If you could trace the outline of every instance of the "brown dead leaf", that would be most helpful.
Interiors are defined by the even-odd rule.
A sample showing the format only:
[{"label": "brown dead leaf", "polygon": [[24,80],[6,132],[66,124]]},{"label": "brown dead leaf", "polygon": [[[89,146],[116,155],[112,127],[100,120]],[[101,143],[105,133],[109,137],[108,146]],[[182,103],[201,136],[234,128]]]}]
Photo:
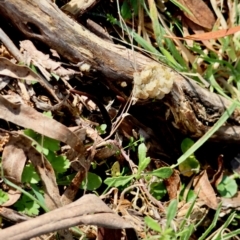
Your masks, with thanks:
[{"label": "brown dead leaf", "polygon": [[[30,159],[44,186],[45,200],[46,205],[49,210],[54,209],[61,206],[60,197],[54,171],[51,165],[46,158],[39,153],[32,145],[32,141],[26,136],[16,132],[11,132],[9,141],[6,145],[3,152],[3,166],[3,170],[6,178],[18,185],[21,185],[21,180],[23,169],[25,165],[27,158]],[[8,202],[3,205],[8,207],[12,198],[11,197]],[[11,204],[15,203],[18,199]]]},{"label": "brown dead leaf", "polygon": [[75,176],[68,187],[66,189],[61,197],[61,203],[64,205],[66,205],[72,202],[74,199],[76,195],[79,190],[79,187],[82,182],[85,178],[86,175],[85,172],[80,170]]},{"label": "brown dead leaf", "polygon": [[213,209],[217,209],[218,203],[216,195],[213,188],[210,183],[208,178],[206,170],[203,170],[199,175],[195,177],[193,184],[194,188],[194,192],[199,196],[199,198],[203,200],[207,206]]},{"label": "brown dead leaf", "polygon": [[93,194],[89,194],[84,196],[78,200],[70,204],[65,206],[44,214],[38,217],[28,221],[20,223],[11,227],[4,229],[0,231],[0,239],[12,239],[10,240],[28,239],[43,234],[56,231],[60,229],[64,229],[81,224],[90,225],[95,225],[101,227],[113,229],[132,228],[132,225],[113,212],[100,198]]},{"label": "brown dead leaf", "polygon": [[220,182],[222,181],[223,175],[223,155],[220,155],[218,158],[218,169],[216,173],[214,175],[210,183],[216,187],[217,187]]},{"label": "brown dead leaf", "polygon": [[236,195],[234,197],[230,198],[226,198],[222,197],[221,199],[222,205],[224,208],[234,208],[236,210],[240,210],[240,191],[238,191]]},{"label": "brown dead leaf", "polygon": [[235,26],[237,27],[231,27],[233,28],[219,30],[205,33],[189,35],[190,36],[185,36],[184,38],[178,37],[169,36],[165,36],[165,37],[175,39],[180,39],[184,40],[186,39],[198,41],[202,41],[207,40],[216,39],[231,35],[235,33],[240,31],[240,26]]},{"label": "brown dead leaf", "polygon": [[24,104],[18,103],[20,104],[12,103],[2,96],[0,96],[0,118],[26,128],[29,128],[45,136],[58,140],[67,144],[71,146],[78,153],[79,157],[80,164],[85,167],[85,156],[84,158],[85,150],[84,145],[74,133],[70,131],[67,127],[53,119],[49,118],[38,112],[32,108]]},{"label": "brown dead leaf", "polygon": [[188,14],[188,13],[184,11],[184,15],[195,23],[203,27],[211,30],[215,22],[215,18],[212,12],[206,4],[201,0],[178,0],[179,4],[180,3],[189,10],[192,14]]},{"label": "brown dead leaf", "polygon": [[59,100],[53,90],[51,85],[43,78],[39,76],[39,75],[35,73],[29,68],[25,66],[21,66],[16,64],[13,64],[12,62],[5,58],[0,58],[0,75],[7,76],[13,78],[20,79],[24,79],[28,81],[38,81],[42,86],[46,88],[49,93],[51,93],[55,100],[59,102]]},{"label": "brown dead leaf", "polygon": [[51,76],[51,73],[55,73],[57,75],[61,77],[65,77],[65,80],[69,80],[70,76],[71,76],[76,73],[74,70],[70,69],[66,69],[62,67],[60,62],[55,62],[57,61],[52,60],[48,54],[45,54],[40,51],[38,51],[30,40],[25,40],[20,42],[20,45],[23,50],[24,48],[24,52],[25,58],[28,58],[28,63],[29,65],[31,61],[33,62],[35,66],[37,66],[46,79],[50,80]]},{"label": "brown dead leaf", "polygon": [[164,179],[164,183],[166,187],[169,197],[170,201],[172,199],[176,199],[177,197],[177,195],[180,189],[181,181],[179,176],[179,172],[175,170],[174,170],[172,175],[167,179]]},{"label": "brown dead leaf", "polygon": [[40,82],[39,76],[35,73],[29,68],[25,66],[21,66],[13,63],[7,59],[1,57],[0,60],[0,74],[6,76],[13,78],[22,79],[24,79],[30,81],[38,81]]},{"label": "brown dead leaf", "polygon": [[[194,204],[190,217],[191,221],[195,223],[199,222],[207,213],[209,209],[202,200],[199,199],[198,198]],[[184,202],[180,202],[178,206],[177,216],[177,220],[181,220],[180,221],[184,218],[185,219],[190,207],[191,207],[192,203],[193,202],[187,202],[189,203]]]}]

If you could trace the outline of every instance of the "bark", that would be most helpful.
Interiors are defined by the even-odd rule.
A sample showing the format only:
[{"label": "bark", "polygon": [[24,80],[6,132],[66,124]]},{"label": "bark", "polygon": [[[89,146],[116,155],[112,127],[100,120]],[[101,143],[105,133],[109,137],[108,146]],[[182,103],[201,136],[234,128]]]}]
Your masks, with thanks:
[{"label": "bark", "polygon": [[[93,69],[101,72],[105,78],[112,81],[115,85],[125,81],[131,85],[134,71],[140,71],[148,64],[155,63],[153,60],[141,54],[106,41],[98,37],[70,18],[59,9],[55,4],[50,1],[44,0],[7,0],[5,1],[0,1],[0,13],[8,19],[22,32],[29,38],[35,39],[47,44],[50,48],[54,49],[65,58],[74,63],[78,63],[82,61],[89,64]],[[194,137],[200,137],[215,123],[222,113],[230,103],[229,101],[220,96],[202,88],[193,81],[187,80],[180,74],[175,80],[173,88],[170,94],[163,100],[169,107],[174,118],[174,126],[184,133]],[[228,124],[224,126],[213,136],[215,140],[227,140],[236,141],[240,140],[240,125],[239,121],[240,111],[236,110]]]}]

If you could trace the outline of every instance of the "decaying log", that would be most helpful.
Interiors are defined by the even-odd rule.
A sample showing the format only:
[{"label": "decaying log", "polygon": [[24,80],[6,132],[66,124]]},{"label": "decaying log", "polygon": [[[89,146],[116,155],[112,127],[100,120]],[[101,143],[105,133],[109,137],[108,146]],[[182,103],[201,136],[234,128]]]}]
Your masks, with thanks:
[{"label": "decaying log", "polygon": [[[29,38],[36,39],[43,42],[56,51],[65,58],[75,64],[83,61],[91,66],[91,68],[101,72],[106,78],[114,82],[114,84],[119,84],[123,81],[132,84],[133,74],[136,71],[141,71],[146,65],[155,63],[155,61],[141,54],[106,41],[98,37],[76,22],[63,13],[55,4],[50,1],[44,0],[6,0],[0,2],[0,13],[8,19],[22,32]],[[175,80],[173,88],[170,94],[163,100],[169,107],[174,118],[174,125],[184,133],[194,137],[201,137],[219,118],[230,102],[217,94],[211,93],[201,87],[191,80],[186,80],[183,76],[178,75]],[[217,140],[231,140],[236,141],[240,140],[240,134],[239,119],[240,113],[237,109],[232,116],[229,124],[222,127],[213,137]]]}]

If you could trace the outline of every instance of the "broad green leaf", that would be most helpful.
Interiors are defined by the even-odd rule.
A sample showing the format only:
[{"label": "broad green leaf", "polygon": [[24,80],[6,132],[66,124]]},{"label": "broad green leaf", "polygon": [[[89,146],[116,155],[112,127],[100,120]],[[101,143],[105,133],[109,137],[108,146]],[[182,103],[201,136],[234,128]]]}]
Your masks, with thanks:
[{"label": "broad green leaf", "polygon": [[184,176],[191,177],[194,173],[198,173],[200,168],[200,164],[198,160],[196,159],[194,155],[193,155],[189,157],[183,162],[184,163],[179,164],[179,169],[182,175]]},{"label": "broad green leaf", "polygon": [[63,155],[57,156],[56,155],[54,152],[50,151],[49,152],[46,156],[46,157],[49,161],[51,164],[53,168],[56,173],[56,174],[61,173],[67,172],[66,171],[70,166],[70,161],[65,157],[67,156],[61,156]]},{"label": "broad green leaf", "polygon": [[0,190],[0,205],[1,205],[6,202],[7,202],[9,198],[8,194],[1,189]]},{"label": "broad green leaf", "polygon": [[146,216],[144,219],[145,224],[151,229],[157,232],[160,232],[161,234],[162,230],[159,223],[158,223],[153,219],[149,216]]},{"label": "broad green leaf", "polygon": [[60,145],[59,141],[42,135],[30,129],[26,129],[25,131],[24,129],[24,134],[28,136],[34,140],[35,140],[35,143],[32,144],[35,145],[37,150],[47,155],[49,151],[49,150],[54,151],[56,151],[60,149]]},{"label": "broad green leaf", "polygon": [[159,177],[160,178],[164,179],[168,178],[172,175],[173,171],[172,168],[168,167],[161,167],[163,168],[159,168],[155,170],[152,170],[154,171],[148,173],[148,174]]},{"label": "broad green leaf", "polygon": [[[91,190],[89,191],[95,190],[101,186],[102,182],[102,181],[101,177],[94,173],[90,172],[88,172],[87,177],[87,181],[85,179],[82,183],[79,187],[79,188],[84,189]],[[69,185],[75,176],[76,175],[75,173],[62,177],[61,179],[57,179],[58,186],[59,185]],[[86,182],[87,182],[87,186],[86,187]]]},{"label": "broad green leaf", "polygon": [[181,145],[181,149],[184,154],[188,149],[192,147],[193,144],[194,146],[194,141],[193,140],[189,138],[185,138],[182,142]]},{"label": "broad green leaf", "polygon": [[106,178],[107,179],[103,182],[110,187],[118,187],[123,186],[130,182],[135,176],[136,175],[132,175],[130,176],[120,176],[118,177]]},{"label": "broad green leaf", "polygon": [[218,184],[217,189],[221,196],[223,197],[230,198],[234,196],[237,192],[238,188],[238,186],[235,179],[230,178],[232,177],[224,176],[221,182]]},{"label": "broad green leaf", "polygon": [[22,195],[22,196],[14,205],[19,212],[26,214],[30,216],[35,216],[39,214],[39,211],[40,205],[39,205],[34,201],[30,199],[25,195]]},{"label": "broad green leaf", "polygon": [[123,18],[123,19],[127,20],[131,18],[132,18],[132,11],[133,9],[133,13],[135,17],[138,13],[138,4],[139,4],[138,0],[124,0],[124,1],[121,7],[121,15]]},{"label": "broad green leaf", "polygon": [[150,185],[150,192],[154,198],[155,197],[157,200],[161,200],[163,196],[164,197],[166,195],[167,191],[165,186],[163,182],[161,181],[157,182],[155,182]]},{"label": "broad green leaf", "polygon": [[98,175],[94,173],[88,172],[87,175],[87,182],[85,179],[80,186],[80,188],[90,190],[88,191],[92,191],[98,189],[101,185],[102,184],[102,180]]},{"label": "broad green leaf", "polygon": [[28,183],[35,184],[39,182],[40,180],[40,178],[34,168],[32,164],[30,163],[31,164],[27,164],[24,168],[22,175],[22,182],[24,183]]}]

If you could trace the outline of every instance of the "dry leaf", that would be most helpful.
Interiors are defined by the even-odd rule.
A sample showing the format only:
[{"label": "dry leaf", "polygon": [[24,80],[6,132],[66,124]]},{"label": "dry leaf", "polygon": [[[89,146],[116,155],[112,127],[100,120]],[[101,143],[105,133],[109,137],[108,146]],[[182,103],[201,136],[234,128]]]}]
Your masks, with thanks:
[{"label": "dry leaf", "polygon": [[6,76],[13,78],[22,79],[24,79],[30,81],[37,81],[41,82],[41,80],[37,74],[35,73],[29,68],[25,66],[21,66],[13,63],[7,59],[5,58],[0,58],[0,74]]},{"label": "dry leaf", "polygon": [[199,196],[199,198],[203,200],[207,206],[213,209],[217,209],[218,205],[218,203],[216,195],[213,188],[210,183],[208,178],[206,170],[203,170],[199,175],[195,177],[193,184],[194,188],[194,192]]},{"label": "dry leaf", "polygon": [[217,39],[223,37],[228,36],[240,31],[240,26],[235,26],[237,27],[231,27],[233,28],[219,30],[205,33],[189,35],[190,36],[185,36],[184,38],[178,37],[169,36],[165,36],[165,37],[175,39],[180,39],[184,40],[186,39],[198,41],[202,41],[206,40]]},{"label": "dry leaf", "polygon": [[172,199],[176,199],[177,197],[177,195],[180,189],[181,181],[179,176],[179,172],[175,170],[174,170],[172,175],[167,179],[164,179],[164,183],[166,187],[169,197],[170,201]]},{"label": "dry leaf", "polygon": [[236,195],[234,197],[230,198],[226,198],[222,197],[221,199],[222,205],[224,208],[232,208],[240,210],[240,191],[238,191]]},{"label": "dry leaf", "polygon": [[[32,145],[32,141],[26,136],[16,132],[9,133],[10,137],[9,141],[5,147],[3,153],[3,169],[6,177],[11,181],[19,185],[21,182],[21,178],[24,166],[27,158],[30,159],[44,186],[45,200],[46,205],[48,209],[54,209],[61,206],[60,197],[54,171],[51,165],[46,158],[39,153]],[[9,201],[3,205],[5,206],[9,206]]]},{"label": "dry leaf", "polygon": [[68,187],[66,189],[61,197],[61,203],[64,205],[66,205],[72,202],[74,199],[76,195],[79,190],[79,187],[82,182],[85,178],[85,171],[81,171],[81,169],[75,176],[72,180]]},{"label": "dry leaf", "polygon": [[67,144],[71,146],[78,153],[79,157],[80,164],[85,167],[85,156],[84,158],[85,150],[84,145],[74,133],[70,131],[67,127],[53,119],[49,118],[38,112],[32,108],[24,104],[20,104],[12,103],[2,96],[0,96],[0,118],[26,128],[29,128],[45,136],[58,140]]},{"label": "dry leaf", "polygon": [[201,0],[178,0],[179,4],[180,3],[189,10],[192,14],[188,14],[188,13],[184,11],[184,15],[195,23],[203,27],[211,30],[215,22],[215,18],[212,12],[206,4]]},{"label": "dry leaf", "polygon": [[24,54],[28,56],[26,57],[30,59],[29,60],[33,61],[34,65],[37,66],[46,79],[50,80],[51,76],[51,73],[55,73],[57,75],[61,77],[65,77],[65,80],[68,80],[70,76],[77,72],[71,69],[66,69],[62,67],[60,62],[55,62],[57,61],[52,60],[48,54],[45,54],[40,51],[38,51],[30,40],[25,40],[20,42],[20,45],[23,50],[24,48]]},{"label": "dry leaf", "polygon": [[223,162],[223,155],[220,155],[218,158],[218,169],[216,173],[214,175],[210,183],[216,187],[217,187],[220,182],[222,181],[223,175],[223,167],[224,169]]}]

